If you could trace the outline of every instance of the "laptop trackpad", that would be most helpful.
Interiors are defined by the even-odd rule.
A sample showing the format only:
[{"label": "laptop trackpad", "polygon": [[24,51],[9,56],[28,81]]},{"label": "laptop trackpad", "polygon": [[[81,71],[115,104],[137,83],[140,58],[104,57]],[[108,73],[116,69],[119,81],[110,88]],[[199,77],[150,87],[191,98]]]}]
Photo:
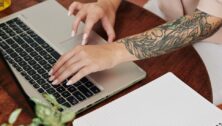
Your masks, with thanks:
[{"label": "laptop trackpad", "polygon": [[[50,1],[50,5],[48,2],[44,2],[38,5],[32,7],[22,13],[23,17],[39,32],[45,36],[46,36],[48,40],[49,40],[53,43],[56,43],[61,42],[70,38],[71,33],[72,29],[72,24],[74,20],[74,16],[67,16],[67,10],[61,5],[55,1]],[[79,28],[78,33],[82,33],[82,23],[80,28],[79,26]]]}]

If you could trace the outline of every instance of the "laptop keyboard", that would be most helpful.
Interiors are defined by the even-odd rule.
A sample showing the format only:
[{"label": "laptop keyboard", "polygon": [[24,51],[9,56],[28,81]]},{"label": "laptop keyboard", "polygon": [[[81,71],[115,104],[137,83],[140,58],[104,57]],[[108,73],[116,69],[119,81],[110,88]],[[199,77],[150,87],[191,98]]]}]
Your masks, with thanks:
[{"label": "laptop keyboard", "polygon": [[18,72],[20,72],[23,77],[40,93],[45,93],[52,94],[57,100],[61,104],[67,107],[71,107],[88,98],[100,92],[100,89],[85,77],[76,83],[72,85],[68,86],[65,85],[67,80],[61,84],[57,86],[53,86],[48,79],[49,77],[48,73],[52,66],[57,61],[60,56],[61,55],[51,47],[40,37],[33,31],[23,22],[19,18],[15,18],[0,24],[0,45],[1,51],[3,55],[7,62],[11,64]]}]

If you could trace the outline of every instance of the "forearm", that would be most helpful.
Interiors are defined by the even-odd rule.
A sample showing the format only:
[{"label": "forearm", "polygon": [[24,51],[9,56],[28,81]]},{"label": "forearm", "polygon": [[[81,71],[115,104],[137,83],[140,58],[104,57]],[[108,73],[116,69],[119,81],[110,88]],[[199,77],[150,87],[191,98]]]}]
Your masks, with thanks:
[{"label": "forearm", "polygon": [[[181,18],[171,22],[168,22],[155,28],[139,34],[121,39],[117,41],[119,43],[125,45],[125,49],[127,49],[129,53],[135,57],[134,59],[143,59],[157,56],[168,53],[175,50],[194,43],[199,41],[208,37],[214,33],[221,27],[222,23],[222,19],[212,16],[200,11],[196,11],[191,15],[185,16]],[[132,59],[132,56],[128,58],[128,59]],[[123,60],[126,61],[127,59]]]}]

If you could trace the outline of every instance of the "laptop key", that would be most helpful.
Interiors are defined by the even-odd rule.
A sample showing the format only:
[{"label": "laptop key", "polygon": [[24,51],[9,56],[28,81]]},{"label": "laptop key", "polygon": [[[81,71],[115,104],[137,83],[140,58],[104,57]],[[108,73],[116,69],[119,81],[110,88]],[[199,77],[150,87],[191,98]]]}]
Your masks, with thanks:
[{"label": "laptop key", "polygon": [[80,101],[82,101],[86,99],[87,98],[78,91],[77,91],[73,93],[73,97],[74,95],[75,97],[76,98]]},{"label": "laptop key", "polygon": [[32,75],[36,74],[35,70],[31,69],[32,70],[27,71],[28,74],[32,76]]},{"label": "laptop key", "polygon": [[83,77],[80,81],[83,83],[89,82],[89,80],[85,77]]},{"label": "laptop key", "polygon": [[37,63],[35,60],[28,60],[28,63],[33,66],[34,65]]},{"label": "laptop key", "polygon": [[41,68],[37,70],[38,73],[42,75],[44,73],[45,73],[47,72],[43,69]]},{"label": "laptop key", "polygon": [[21,57],[16,57],[13,59],[17,62],[19,62],[23,61]]},{"label": "laptop key", "polygon": [[77,104],[79,102],[72,96],[68,97],[67,99],[69,102],[70,103],[73,105]]},{"label": "laptop key", "polygon": [[91,82],[87,82],[83,84],[88,88],[92,87],[93,86],[95,85]]},{"label": "laptop key", "polygon": [[87,97],[90,97],[94,94],[90,92],[85,86],[82,85],[77,88]]},{"label": "laptop key", "polygon": [[32,38],[38,43],[41,44],[45,43],[45,41],[41,38],[39,36],[36,36]]},{"label": "laptop key", "polygon": [[48,64],[42,66],[48,71],[52,68],[52,66]]},{"label": "laptop key", "polygon": [[18,36],[14,36],[16,37],[13,37],[14,41],[16,41],[19,45],[20,43],[20,45],[25,43],[25,41]]},{"label": "laptop key", "polygon": [[77,90],[75,87],[71,86],[68,88],[69,93],[70,92],[73,92]]},{"label": "laptop key", "polygon": [[63,98],[64,97],[67,97],[71,95],[69,92],[65,91],[62,93]]},{"label": "laptop key", "polygon": [[19,64],[20,66],[24,67],[28,64],[24,61],[23,61],[19,62]]},{"label": "laptop key", "polygon": [[34,74],[33,76],[32,74],[32,78],[35,80],[37,80],[41,78],[38,74]]},{"label": "laptop key", "polygon": [[57,86],[59,87],[56,87],[56,89],[58,92],[62,92],[65,91],[65,88],[61,86]]},{"label": "laptop key", "polygon": [[11,45],[15,43],[16,42],[11,39],[8,39],[6,40],[7,44]]},{"label": "laptop key", "polygon": [[36,65],[32,65],[35,70],[37,70],[41,68],[42,67],[38,64],[34,64]]},{"label": "laptop key", "polygon": [[60,97],[57,99],[58,103],[62,104],[63,103],[67,101],[63,98],[61,97]]},{"label": "laptop key", "polygon": [[40,55],[39,55],[38,55],[33,58],[37,61],[39,61],[43,59]]},{"label": "laptop key", "polygon": [[43,60],[38,61],[38,62],[40,65],[44,65],[48,63],[43,59]]},{"label": "laptop key", "polygon": [[41,88],[39,88],[38,91],[40,93],[44,93],[45,91]]},{"label": "laptop key", "polygon": [[33,48],[29,47],[24,49],[28,52],[30,52],[34,51]]},{"label": "laptop key", "polygon": [[70,107],[72,106],[67,102],[63,103],[62,105],[69,108]]},{"label": "laptop key", "polygon": [[57,61],[53,58],[52,58],[48,60],[47,61],[51,64],[55,64],[56,62]]},{"label": "laptop key", "polygon": [[38,79],[36,82],[40,85],[46,84],[46,81],[43,79]]},{"label": "laptop key", "polygon": [[55,59],[59,59],[60,55],[60,54],[55,51],[51,52],[51,54]]},{"label": "laptop key", "polygon": [[10,48],[5,42],[1,42],[0,45],[2,48],[2,49],[6,49]]},{"label": "laptop key", "polygon": [[27,65],[22,68],[26,71],[28,71],[32,69],[29,65],[28,65]]},{"label": "laptop key", "polygon": [[51,87],[49,84],[44,84],[43,83],[42,88],[46,90]]},{"label": "laptop key", "polygon": [[27,56],[24,57],[24,60],[27,61],[32,60],[32,58],[31,57],[27,55]]},{"label": "laptop key", "polygon": [[14,53],[13,49],[9,48],[10,49],[6,49],[6,52],[9,54]]},{"label": "laptop key", "polygon": [[46,90],[47,93],[52,94],[56,92],[55,89],[51,88],[50,88]]},{"label": "laptop key", "polygon": [[33,87],[37,89],[37,88],[41,87],[37,84],[33,84]]},{"label": "laptop key", "polygon": [[34,52],[32,52],[29,54],[33,57],[38,56],[38,53],[33,51]]},{"label": "laptop key", "polygon": [[20,46],[16,43],[15,43],[10,46],[14,49],[15,49],[19,47]]},{"label": "laptop key", "polygon": [[102,91],[98,88],[99,87],[94,86],[89,89],[95,94],[99,93],[100,92]]},{"label": "laptop key", "polygon": [[47,60],[53,58],[51,55],[47,54],[43,55],[43,57]]},{"label": "laptop key", "polygon": [[54,92],[56,93],[53,93],[53,95],[56,99],[60,97],[61,97],[59,93],[58,92]]}]

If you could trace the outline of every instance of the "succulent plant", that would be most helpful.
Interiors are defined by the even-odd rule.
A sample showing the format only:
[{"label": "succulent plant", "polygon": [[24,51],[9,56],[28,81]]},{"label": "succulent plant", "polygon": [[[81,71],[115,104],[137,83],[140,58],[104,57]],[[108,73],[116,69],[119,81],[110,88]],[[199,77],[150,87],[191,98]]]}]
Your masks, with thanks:
[{"label": "succulent plant", "polygon": [[[36,117],[32,119],[32,123],[27,126],[37,126],[41,125],[48,126],[63,126],[68,122],[75,118],[75,113],[73,112],[60,112],[59,109],[66,109],[65,107],[60,105],[52,95],[44,94],[43,95],[48,102],[51,103],[51,106],[42,103],[42,102],[35,98],[31,98],[31,99],[35,104],[35,111]],[[13,112],[12,112],[9,118],[8,123],[1,124],[1,126],[13,126],[13,125],[17,119],[22,110],[21,109],[17,109]],[[23,126],[22,124],[21,126]]]}]

